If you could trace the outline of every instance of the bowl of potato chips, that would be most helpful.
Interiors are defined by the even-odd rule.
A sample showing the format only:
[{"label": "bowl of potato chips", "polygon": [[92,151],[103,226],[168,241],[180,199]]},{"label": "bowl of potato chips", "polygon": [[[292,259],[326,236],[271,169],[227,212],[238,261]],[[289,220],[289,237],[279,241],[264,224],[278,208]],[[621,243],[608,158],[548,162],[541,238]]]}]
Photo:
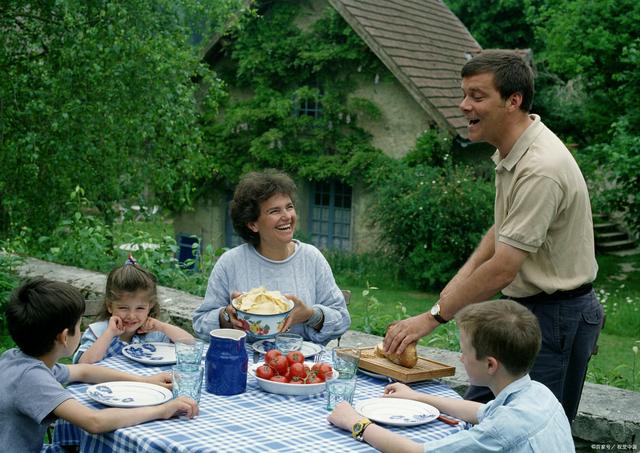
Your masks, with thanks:
[{"label": "bowl of potato chips", "polygon": [[250,341],[261,339],[273,338],[276,334],[280,332],[285,321],[294,306],[293,302],[285,297],[278,291],[270,291],[263,287],[258,287],[244,293],[232,301],[232,305],[236,310],[238,319],[242,322],[246,331]]}]

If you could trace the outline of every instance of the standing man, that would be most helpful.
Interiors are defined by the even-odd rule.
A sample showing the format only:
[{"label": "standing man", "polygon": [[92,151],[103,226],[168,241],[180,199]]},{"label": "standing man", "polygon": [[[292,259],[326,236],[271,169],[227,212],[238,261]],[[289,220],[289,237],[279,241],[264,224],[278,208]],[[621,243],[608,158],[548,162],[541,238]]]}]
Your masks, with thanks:
[{"label": "standing man", "polygon": [[[497,148],[494,154],[496,191],[494,223],[469,259],[441,292],[439,300],[430,311],[393,324],[389,327],[384,342],[386,352],[402,352],[407,345],[432,332],[435,328],[451,319],[463,306],[489,299],[499,292],[529,308],[538,318],[542,332],[542,348],[530,374],[531,378],[545,384],[561,402],[570,421],[575,418],[589,361],[603,323],[603,310],[591,286],[597,274],[590,202],[585,181],[574,158],[558,137],[542,123],[539,116],[530,114],[534,91],[533,72],[526,62],[515,53],[507,51],[485,51],[466,63],[461,70],[463,97],[460,108],[467,119],[470,141],[486,141]],[[492,397],[484,388],[471,386],[464,398],[484,402]]]}]

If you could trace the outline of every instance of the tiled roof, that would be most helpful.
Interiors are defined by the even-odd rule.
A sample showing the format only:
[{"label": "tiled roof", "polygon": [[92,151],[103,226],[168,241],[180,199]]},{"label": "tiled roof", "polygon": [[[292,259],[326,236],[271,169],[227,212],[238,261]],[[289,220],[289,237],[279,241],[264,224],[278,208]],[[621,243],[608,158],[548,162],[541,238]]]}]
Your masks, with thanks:
[{"label": "tiled roof", "polygon": [[478,52],[481,48],[462,23],[441,0],[329,0],[330,4],[336,9],[438,125],[465,138],[467,122],[458,108],[461,99],[460,70],[469,55]]}]

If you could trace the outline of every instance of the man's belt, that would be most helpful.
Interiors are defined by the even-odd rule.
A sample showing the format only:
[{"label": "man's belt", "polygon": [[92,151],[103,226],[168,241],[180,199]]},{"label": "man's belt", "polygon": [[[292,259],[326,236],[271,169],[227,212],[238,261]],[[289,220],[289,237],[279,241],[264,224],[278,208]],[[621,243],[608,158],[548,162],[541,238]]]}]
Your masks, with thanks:
[{"label": "man's belt", "polygon": [[516,301],[522,303],[544,303],[555,302],[559,300],[564,300],[576,298],[584,295],[590,293],[593,287],[591,283],[587,283],[579,287],[571,290],[559,290],[550,294],[543,292],[530,296],[520,297],[503,296],[504,298]]}]

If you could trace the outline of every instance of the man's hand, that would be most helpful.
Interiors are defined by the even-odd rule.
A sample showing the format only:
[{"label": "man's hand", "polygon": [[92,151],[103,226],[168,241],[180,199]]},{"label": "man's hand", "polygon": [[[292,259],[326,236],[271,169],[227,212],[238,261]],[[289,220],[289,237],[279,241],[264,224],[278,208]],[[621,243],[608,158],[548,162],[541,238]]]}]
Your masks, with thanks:
[{"label": "man's hand", "polygon": [[429,313],[425,313],[396,322],[388,327],[384,342],[385,353],[394,353],[401,354],[408,345],[415,342],[432,332],[439,324],[436,320],[431,317]]},{"label": "man's hand", "polygon": [[297,297],[293,295],[286,295],[287,298],[294,302],[294,307],[285,321],[281,331],[283,332],[289,329],[293,325],[303,323],[307,321],[313,314],[313,309],[309,307],[302,301]]}]

